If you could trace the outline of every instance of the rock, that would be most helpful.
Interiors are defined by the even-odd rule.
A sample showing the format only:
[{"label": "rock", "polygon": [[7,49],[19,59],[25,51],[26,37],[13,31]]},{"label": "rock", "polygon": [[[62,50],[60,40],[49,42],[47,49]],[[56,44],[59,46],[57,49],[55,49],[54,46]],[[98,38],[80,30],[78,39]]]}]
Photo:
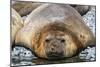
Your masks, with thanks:
[{"label": "rock", "polygon": [[[90,10],[90,11],[87,12],[86,15],[83,16],[83,20],[85,21],[85,24],[89,26],[94,35],[95,35],[96,29],[95,31],[96,27],[95,24],[96,26],[96,21],[94,20],[96,20],[95,16],[96,18],[95,10],[95,6],[92,6]],[[90,61],[95,61],[96,59],[96,52],[95,54],[96,50],[96,47],[87,47],[86,49],[82,51],[79,55],[79,58],[82,59]]]},{"label": "rock", "polygon": [[92,6],[90,10],[90,11],[87,12],[86,15],[83,16],[83,19],[88,26],[89,26],[91,30],[94,34],[95,35],[96,30],[95,32],[96,26],[95,27],[96,23],[96,17],[95,10],[95,6]]},{"label": "rock", "polygon": [[32,60],[37,58],[32,54],[32,52],[27,49],[23,47],[18,47],[16,46],[13,50],[11,55],[12,57],[12,59],[21,60],[19,61],[24,60]]},{"label": "rock", "polygon": [[75,6],[74,4],[74,8],[79,12],[81,16],[85,15],[90,9],[90,6],[88,5],[77,5]]},{"label": "rock", "polygon": [[86,49],[79,54],[79,58],[85,60],[91,61],[95,61],[96,57],[95,58],[96,55],[95,50],[96,52],[96,47],[87,47]]},{"label": "rock", "polygon": [[11,64],[11,66],[30,66],[35,65],[35,63],[24,61],[19,62],[21,63],[15,64]]}]

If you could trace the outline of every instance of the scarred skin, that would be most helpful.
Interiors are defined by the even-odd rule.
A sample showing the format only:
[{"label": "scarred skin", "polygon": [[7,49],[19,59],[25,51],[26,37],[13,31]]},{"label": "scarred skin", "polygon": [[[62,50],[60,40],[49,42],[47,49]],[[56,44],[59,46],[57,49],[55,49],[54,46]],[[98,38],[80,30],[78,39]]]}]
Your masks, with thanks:
[{"label": "scarred skin", "polygon": [[24,27],[21,28],[18,32],[15,38],[15,44],[18,45],[25,46],[31,49],[38,57],[43,58],[49,59],[64,58],[72,57],[73,56],[80,52],[81,49],[86,47],[90,45],[95,43],[95,38],[91,31],[90,30],[84,23],[80,15],[75,9],[68,5],[54,4],[45,4],[40,6],[30,13],[30,15],[26,18]]}]

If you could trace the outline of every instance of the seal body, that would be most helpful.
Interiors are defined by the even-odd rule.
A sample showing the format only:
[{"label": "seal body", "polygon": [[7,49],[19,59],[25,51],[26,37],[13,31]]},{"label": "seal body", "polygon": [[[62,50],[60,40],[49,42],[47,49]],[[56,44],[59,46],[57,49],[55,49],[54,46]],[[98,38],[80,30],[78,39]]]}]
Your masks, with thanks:
[{"label": "seal body", "polygon": [[83,20],[82,19],[80,15],[75,9],[68,5],[56,4],[45,4],[40,6],[30,13],[30,15],[26,18],[25,23],[26,23],[24,27],[18,32],[15,39],[15,43],[21,45],[25,46],[31,49],[38,57],[43,58],[51,59],[60,58],[71,57],[77,54],[83,48],[84,48],[90,44],[94,43],[96,41],[94,41],[95,39],[92,33],[89,28],[85,25]]},{"label": "seal body", "polygon": [[25,16],[28,15],[28,14],[39,6],[43,4],[41,3],[37,3],[31,2],[19,1],[14,1],[13,5],[12,3],[12,8],[16,10],[21,16]]},{"label": "seal body", "polygon": [[11,38],[12,36],[11,40],[12,44],[14,42],[16,34],[23,26],[23,20],[22,20],[20,15],[16,12],[17,11],[12,8],[11,10],[12,14],[11,12],[11,19],[12,17],[11,22]]}]

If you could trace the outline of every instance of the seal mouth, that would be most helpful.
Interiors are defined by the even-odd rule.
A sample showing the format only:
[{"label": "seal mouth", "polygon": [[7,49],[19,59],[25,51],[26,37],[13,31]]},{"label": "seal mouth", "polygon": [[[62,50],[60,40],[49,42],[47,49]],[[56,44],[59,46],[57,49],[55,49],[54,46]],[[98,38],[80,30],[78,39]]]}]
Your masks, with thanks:
[{"label": "seal mouth", "polygon": [[51,59],[59,59],[64,58],[63,52],[61,53],[53,52],[49,52],[47,55],[48,58]]},{"label": "seal mouth", "polygon": [[62,60],[66,58],[67,57],[61,56],[50,56],[46,58],[49,60]]},{"label": "seal mouth", "polygon": [[55,54],[50,54],[52,55],[48,55],[48,57],[62,57],[62,56]]}]

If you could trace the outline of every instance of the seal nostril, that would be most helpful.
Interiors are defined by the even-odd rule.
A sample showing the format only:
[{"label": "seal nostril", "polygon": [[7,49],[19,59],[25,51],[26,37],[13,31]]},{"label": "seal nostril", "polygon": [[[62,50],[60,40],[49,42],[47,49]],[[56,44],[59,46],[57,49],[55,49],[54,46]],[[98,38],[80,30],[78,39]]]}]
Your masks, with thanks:
[{"label": "seal nostril", "polygon": [[54,51],[54,48],[51,48],[52,51]]}]

